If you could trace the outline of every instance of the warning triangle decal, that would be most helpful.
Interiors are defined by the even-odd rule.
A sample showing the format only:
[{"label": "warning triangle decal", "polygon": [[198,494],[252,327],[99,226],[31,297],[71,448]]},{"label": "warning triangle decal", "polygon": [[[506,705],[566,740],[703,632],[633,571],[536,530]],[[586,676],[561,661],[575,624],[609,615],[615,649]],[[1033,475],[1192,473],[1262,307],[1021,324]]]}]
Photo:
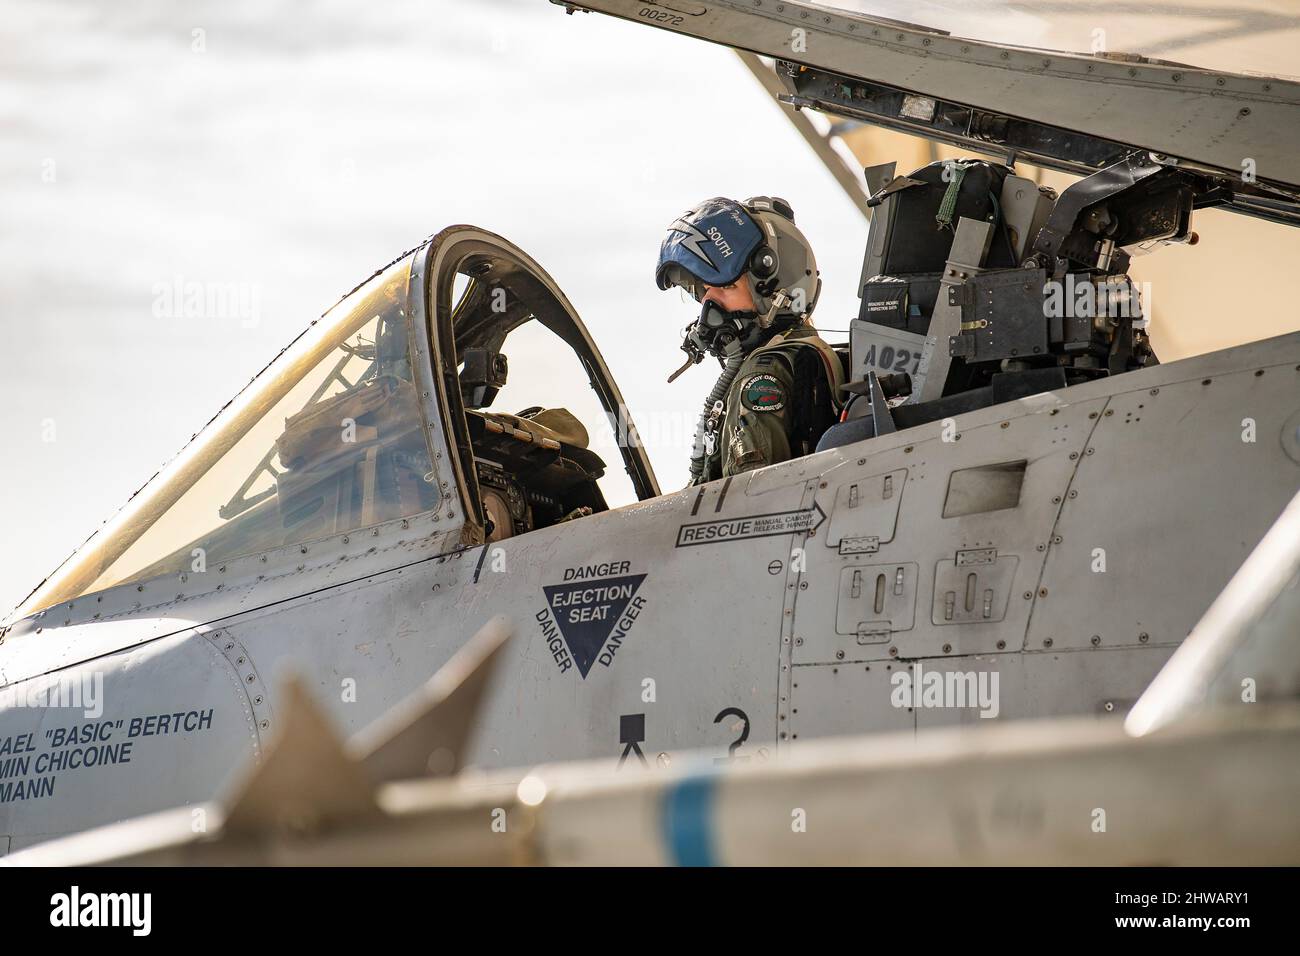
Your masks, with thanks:
[{"label": "warning triangle decal", "polygon": [[584,679],[646,575],[642,574],[542,587],[557,624],[581,675]]}]

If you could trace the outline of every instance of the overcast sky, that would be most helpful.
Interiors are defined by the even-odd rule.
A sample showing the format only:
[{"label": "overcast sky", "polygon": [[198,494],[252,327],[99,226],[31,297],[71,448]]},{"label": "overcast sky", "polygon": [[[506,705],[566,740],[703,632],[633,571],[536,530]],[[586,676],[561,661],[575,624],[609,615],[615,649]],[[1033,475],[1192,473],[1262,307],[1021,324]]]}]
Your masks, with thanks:
[{"label": "overcast sky", "polygon": [[[769,193],[787,197],[817,251],[826,288],[817,315],[827,328],[848,328],[866,225],[767,96],[729,50],[594,15],[570,15],[542,0],[463,0],[288,3],[284,0],[111,4],[86,0],[6,0],[0,23],[0,128],[0,317],[8,346],[0,434],[8,451],[0,501],[0,604],[7,611],[100,525],[292,337],[374,269],[446,225],[466,221],[505,235],[534,256],[556,278],[591,329],[633,409],[693,417],[715,373],[701,366],[667,387],[665,375],[679,364],[679,331],[696,309],[653,285],[653,264],[666,224],[702,197]],[[258,293],[258,317],[157,318],[154,287],[177,280],[242,284]],[[651,444],[650,455],[665,490],[685,484],[687,447],[684,441]]]}]

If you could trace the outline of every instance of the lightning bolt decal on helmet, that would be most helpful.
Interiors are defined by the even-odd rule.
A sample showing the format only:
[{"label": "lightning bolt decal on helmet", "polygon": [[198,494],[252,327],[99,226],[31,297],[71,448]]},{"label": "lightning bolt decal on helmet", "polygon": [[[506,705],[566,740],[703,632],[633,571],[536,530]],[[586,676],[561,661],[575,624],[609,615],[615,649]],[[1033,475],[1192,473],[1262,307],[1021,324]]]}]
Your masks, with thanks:
[{"label": "lightning bolt decal on helmet", "polygon": [[746,272],[751,254],[763,241],[763,231],[741,204],[729,199],[719,197],[705,201],[673,222],[661,246],[655,279],[661,290],[677,284],[698,296],[700,285],[726,286],[734,283]]},{"label": "lightning bolt decal on helmet", "polygon": [[682,233],[686,237],[678,240],[679,244],[701,259],[711,268],[717,268],[704,245],[708,240],[706,236],[683,218],[679,218],[672,223],[669,228],[670,232]]}]

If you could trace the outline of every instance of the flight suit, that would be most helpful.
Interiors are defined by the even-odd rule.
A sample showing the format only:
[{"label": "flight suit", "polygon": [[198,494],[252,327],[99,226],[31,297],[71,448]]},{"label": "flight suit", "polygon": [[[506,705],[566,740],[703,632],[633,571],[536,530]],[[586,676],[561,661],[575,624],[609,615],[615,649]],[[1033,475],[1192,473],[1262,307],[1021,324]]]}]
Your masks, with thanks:
[{"label": "flight suit", "polygon": [[799,325],[777,336],[747,356],[727,394],[721,414],[706,425],[706,462],[699,483],[727,477],[810,453],[815,448],[820,432],[834,420],[839,408],[843,372],[838,356],[810,325]]}]

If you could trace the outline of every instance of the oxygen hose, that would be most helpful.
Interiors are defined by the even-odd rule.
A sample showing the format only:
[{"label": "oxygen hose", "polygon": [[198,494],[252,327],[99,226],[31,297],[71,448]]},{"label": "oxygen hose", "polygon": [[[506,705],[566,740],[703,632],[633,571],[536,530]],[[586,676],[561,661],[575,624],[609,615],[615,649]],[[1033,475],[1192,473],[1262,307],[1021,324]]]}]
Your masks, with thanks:
[{"label": "oxygen hose", "polygon": [[706,399],[695,431],[690,466],[691,483],[697,481],[703,473],[706,456],[704,437],[706,425],[716,403],[724,400],[744,361],[745,355],[739,340],[733,340],[726,345],[723,370]]}]

